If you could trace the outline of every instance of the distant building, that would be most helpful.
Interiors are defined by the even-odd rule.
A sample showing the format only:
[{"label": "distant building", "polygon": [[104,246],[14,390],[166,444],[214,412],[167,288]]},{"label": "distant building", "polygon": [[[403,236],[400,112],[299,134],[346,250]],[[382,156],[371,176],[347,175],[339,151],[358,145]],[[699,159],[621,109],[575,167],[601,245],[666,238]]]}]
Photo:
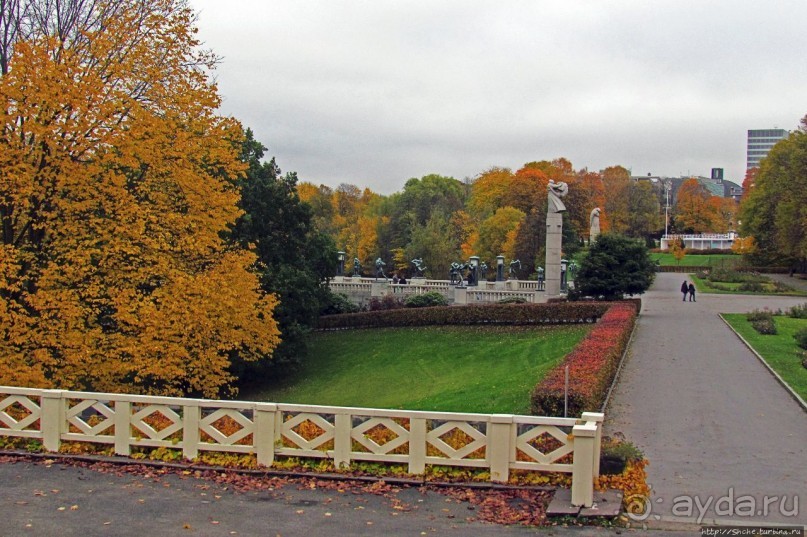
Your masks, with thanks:
[{"label": "distant building", "polygon": [[775,144],[788,136],[788,131],[783,129],[759,129],[757,130],[748,130],[747,147],[747,169],[758,167],[762,158],[764,158]]}]

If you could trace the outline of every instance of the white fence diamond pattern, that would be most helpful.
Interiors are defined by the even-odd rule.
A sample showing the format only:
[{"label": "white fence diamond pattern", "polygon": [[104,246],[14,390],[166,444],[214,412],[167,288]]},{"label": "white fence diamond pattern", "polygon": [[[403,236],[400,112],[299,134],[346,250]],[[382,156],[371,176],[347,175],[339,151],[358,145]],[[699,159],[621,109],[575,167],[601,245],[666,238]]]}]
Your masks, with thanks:
[{"label": "white fence diamond pattern", "polygon": [[[410,474],[423,474],[427,465],[488,468],[492,481],[507,481],[511,470],[572,472],[572,504],[590,506],[593,500],[593,481],[599,474],[599,457],[603,414],[585,412],[580,419],[491,414],[471,414],[192,399],[0,387],[0,436],[38,438],[47,451],[58,451],[62,441],[79,441],[114,445],[115,454],[129,456],[133,447],[167,447],[181,450],[186,459],[195,459],[200,450],[255,454],[259,465],[271,466],[277,456],[327,458],[338,468],[359,460],[408,464]],[[378,442],[369,435],[373,432],[387,432],[388,439]]]}]

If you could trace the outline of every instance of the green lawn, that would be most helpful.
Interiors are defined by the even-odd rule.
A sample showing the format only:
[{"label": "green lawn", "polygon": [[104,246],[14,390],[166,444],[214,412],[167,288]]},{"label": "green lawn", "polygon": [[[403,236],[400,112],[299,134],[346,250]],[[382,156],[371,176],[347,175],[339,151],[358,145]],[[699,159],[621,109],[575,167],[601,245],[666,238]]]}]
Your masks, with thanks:
[{"label": "green lawn", "polygon": [[745,290],[738,290],[742,283],[719,282],[719,285],[727,289],[718,289],[711,286],[711,282],[702,279],[694,274],[690,274],[690,278],[695,284],[697,291],[701,292],[717,294],[733,294],[756,295],[770,295],[793,296],[807,296],[806,292],[791,288],[786,291],[778,291],[772,282],[763,284],[764,291],[760,292],[754,292]]},{"label": "green lawn", "polygon": [[735,266],[741,261],[741,256],[734,254],[703,255],[689,254],[685,255],[680,261],[676,260],[671,253],[650,253],[651,260],[658,261],[660,265],[669,266],[705,266],[730,268]]},{"label": "green lawn", "polygon": [[242,395],[247,399],[263,401],[341,406],[493,413],[529,413],[530,392],[547,371],[561,361],[591,329],[592,324],[555,327],[432,327],[321,332],[312,334],[309,357],[300,373],[282,384]]},{"label": "green lawn", "polygon": [[792,336],[798,329],[807,327],[807,319],[795,319],[784,316],[775,316],[774,318],[778,333],[777,335],[762,335],[755,331],[747,320],[745,314],[724,314],[723,316],[726,320],[767,362],[803,399],[807,400],[807,370],[801,364],[800,350]]}]

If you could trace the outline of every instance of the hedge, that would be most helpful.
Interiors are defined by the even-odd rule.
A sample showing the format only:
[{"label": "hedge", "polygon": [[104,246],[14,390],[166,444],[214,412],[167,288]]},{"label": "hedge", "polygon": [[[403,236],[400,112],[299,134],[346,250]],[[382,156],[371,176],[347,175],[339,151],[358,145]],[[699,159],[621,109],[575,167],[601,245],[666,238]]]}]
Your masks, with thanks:
[{"label": "hedge", "polygon": [[660,265],[656,267],[656,272],[688,273],[693,273],[701,271],[707,271],[713,268],[709,266],[698,266],[664,265]]},{"label": "hedge", "polygon": [[534,389],[531,398],[531,411],[533,415],[562,416],[564,411],[565,368],[569,366],[568,416],[578,416],[585,411],[598,411],[603,403],[617,370],[621,357],[626,349],[639,309],[640,301],[623,301],[612,304],[593,329],[558,366],[551,370]]},{"label": "hedge", "polygon": [[598,302],[561,302],[548,304],[476,304],[472,305],[388,310],[324,316],[320,317],[317,328],[321,330],[442,325],[510,324],[515,325],[584,323],[595,322],[607,312],[610,303]]}]

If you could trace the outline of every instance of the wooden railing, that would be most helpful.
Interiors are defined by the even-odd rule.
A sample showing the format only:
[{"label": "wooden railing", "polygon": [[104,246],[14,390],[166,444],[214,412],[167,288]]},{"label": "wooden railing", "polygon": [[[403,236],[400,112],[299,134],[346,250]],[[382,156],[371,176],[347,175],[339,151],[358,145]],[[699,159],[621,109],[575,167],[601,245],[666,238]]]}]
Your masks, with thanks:
[{"label": "wooden railing", "polygon": [[0,387],[0,436],[25,437],[40,440],[46,451],[58,451],[62,442],[74,441],[113,445],[117,455],[129,456],[135,447],[160,447],[180,449],[186,459],[195,459],[201,451],[254,453],[260,465],[271,466],[277,457],[302,457],[331,459],[336,467],[345,467],[353,461],[370,461],[406,464],[411,474],[423,474],[427,465],[487,468],[493,481],[506,482],[512,470],[572,473],[572,504],[592,506],[594,481],[599,474],[599,458],[603,413],[584,413],[581,419],[526,416],[503,414],[470,414],[193,399],[6,387]]}]

